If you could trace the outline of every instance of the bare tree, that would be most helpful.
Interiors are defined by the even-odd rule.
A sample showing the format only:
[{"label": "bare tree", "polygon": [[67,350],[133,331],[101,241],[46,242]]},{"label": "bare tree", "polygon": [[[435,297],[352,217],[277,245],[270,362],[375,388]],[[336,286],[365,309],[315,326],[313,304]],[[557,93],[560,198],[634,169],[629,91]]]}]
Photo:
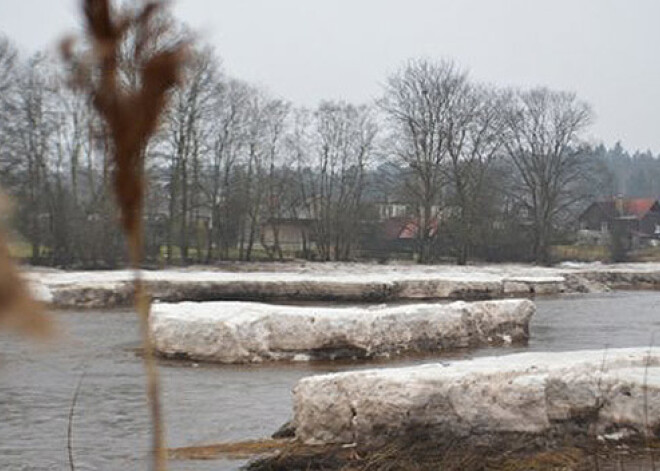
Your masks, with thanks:
[{"label": "bare tree", "polygon": [[588,178],[584,146],[581,140],[581,134],[592,121],[592,112],[589,106],[570,93],[552,91],[545,88],[539,88],[528,91],[511,93],[505,115],[505,134],[504,146],[515,170],[514,191],[520,203],[527,211],[532,226],[534,259],[539,263],[546,264],[550,262],[549,248],[553,229],[560,216],[584,197],[583,182]]},{"label": "bare tree", "polygon": [[214,246],[219,247],[222,258],[228,258],[231,244],[236,238],[236,225],[233,219],[232,201],[234,192],[234,175],[237,162],[244,144],[244,138],[249,100],[249,88],[244,82],[234,79],[228,79],[220,84],[216,96],[213,113],[214,123],[209,174],[207,181],[207,191],[211,208],[210,230],[207,242],[207,263],[214,259]]},{"label": "bare tree", "polygon": [[267,172],[265,177],[266,199],[264,206],[264,211],[273,235],[273,248],[264,243],[264,231],[260,232],[261,244],[272,260],[276,253],[279,259],[283,259],[283,254],[280,242],[280,222],[283,216],[284,205],[283,200],[287,191],[288,182],[283,171],[284,162],[281,148],[289,114],[291,109],[290,104],[278,99],[273,99],[267,105],[266,109],[265,136],[266,143]]},{"label": "bare tree", "polygon": [[[356,241],[357,229],[362,212],[362,196],[364,188],[366,167],[373,151],[373,146],[377,131],[377,125],[371,109],[366,106],[355,106],[341,102],[324,102],[318,107],[309,123],[312,127],[307,133],[301,133],[300,137],[307,135],[307,140],[300,140],[299,157],[299,177],[306,212],[314,219],[317,251],[322,260],[349,260]],[[306,141],[308,148],[304,147]]]},{"label": "bare tree", "polygon": [[247,116],[245,139],[245,156],[243,164],[241,183],[241,190],[244,216],[240,218],[239,233],[239,259],[249,261],[251,260],[253,247],[259,230],[261,211],[266,193],[264,188],[265,178],[266,141],[265,137],[267,98],[259,91],[255,89],[250,89],[250,95]]},{"label": "bare tree", "polygon": [[[214,59],[213,50],[207,49],[193,54],[187,65],[185,85],[174,92],[170,109],[166,119],[166,133],[161,142],[165,148],[164,152],[167,157],[169,198],[168,211],[167,252],[168,261],[172,262],[174,240],[178,229],[178,243],[182,260],[187,261],[189,257],[190,237],[190,228],[197,224],[199,218],[192,215],[198,211],[201,204],[198,197],[201,186],[200,175],[202,152],[210,146],[213,103],[220,78],[218,62]],[[197,256],[201,256],[201,247],[197,246]]]},{"label": "bare tree", "polygon": [[28,219],[24,227],[32,246],[32,262],[38,262],[42,255],[41,250],[49,224],[49,214],[52,215],[52,204],[56,203],[53,197],[50,179],[51,173],[51,164],[54,159],[56,147],[54,141],[59,122],[54,104],[55,90],[45,70],[48,66],[47,58],[41,55],[35,55],[25,64],[18,77],[17,93],[11,107],[12,117],[10,126],[16,167],[23,168],[21,193]]},{"label": "bare tree", "polygon": [[10,177],[9,173],[11,169],[9,162],[11,158],[11,153],[9,145],[11,133],[9,128],[12,112],[12,101],[15,97],[16,90],[16,86],[18,54],[14,46],[7,38],[0,36],[0,162],[3,166],[0,170],[0,177],[5,184],[9,183]]},{"label": "bare tree", "polygon": [[410,62],[398,72],[389,77],[386,85],[384,97],[379,102],[381,108],[387,115],[391,128],[391,148],[396,157],[409,171],[410,177],[407,188],[416,205],[418,233],[418,259],[422,264],[431,261],[431,249],[437,226],[442,194],[443,170],[448,154],[449,137],[448,132],[451,126],[452,108],[457,97],[466,85],[467,75],[450,62],[435,63],[423,60],[418,60]]},{"label": "bare tree", "polygon": [[1,35],[0,36],[0,96],[2,96],[12,87],[18,59],[18,54],[16,49],[9,39]]},{"label": "bare tree", "polygon": [[446,133],[448,161],[444,168],[447,182],[451,189],[449,219],[455,222],[456,229],[453,233],[457,250],[457,263],[463,266],[467,263],[472,246],[477,242],[479,234],[479,225],[485,223],[483,210],[487,205],[485,198],[488,185],[487,178],[491,163],[500,151],[502,144],[501,134],[503,128],[500,110],[502,106],[501,94],[487,87],[465,83],[457,91],[449,111]]},{"label": "bare tree", "polygon": [[[313,145],[311,128],[312,124],[312,112],[306,108],[295,108],[292,113],[289,128],[284,143],[286,158],[294,170],[293,175],[293,185],[287,193],[288,203],[284,207],[292,217],[311,221],[313,216],[312,211],[311,181],[313,174],[311,167],[313,166],[311,151]],[[302,230],[300,234],[302,243],[302,254],[304,258],[310,258],[312,254],[310,241],[307,232]]]}]

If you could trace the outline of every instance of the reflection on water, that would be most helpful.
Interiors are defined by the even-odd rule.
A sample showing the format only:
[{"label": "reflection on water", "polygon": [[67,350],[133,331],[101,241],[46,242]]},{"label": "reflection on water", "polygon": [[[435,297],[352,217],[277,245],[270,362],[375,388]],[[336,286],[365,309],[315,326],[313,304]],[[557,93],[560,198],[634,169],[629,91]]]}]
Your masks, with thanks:
[{"label": "reflection on water", "polygon": [[[68,470],[66,442],[67,419],[72,396],[80,375],[86,372],[76,412],[74,427],[74,445],[77,470],[112,470],[145,469],[149,442],[142,367],[134,352],[139,343],[137,322],[132,312],[61,312],[55,314],[68,333],[55,348],[39,349],[9,337],[0,337],[0,470]],[[268,436],[290,417],[290,390],[297,380],[310,374],[387,365],[400,365],[434,361],[438,358],[424,357],[356,364],[352,362],[224,367],[166,362],[161,364],[168,445],[177,446]],[[660,330],[660,293],[618,292],[601,295],[586,295],[537,300],[538,310],[531,327],[532,339],[528,347],[512,349],[482,349],[472,355],[501,354],[524,350],[566,350],[649,345],[652,332]],[[200,461],[172,463],[171,470],[236,470],[240,462]]]}]

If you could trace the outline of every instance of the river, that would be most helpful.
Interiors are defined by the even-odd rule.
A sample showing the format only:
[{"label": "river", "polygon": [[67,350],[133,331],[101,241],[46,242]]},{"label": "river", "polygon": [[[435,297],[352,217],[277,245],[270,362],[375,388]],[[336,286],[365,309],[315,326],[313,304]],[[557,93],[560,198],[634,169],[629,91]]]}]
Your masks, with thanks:
[{"label": "river", "polygon": [[[53,313],[63,332],[54,345],[38,347],[6,335],[0,336],[0,470],[69,470],[67,454],[67,426],[71,400],[78,381],[84,374],[73,424],[73,446],[77,470],[128,470],[147,469],[146,459],[149,442],[142,363],[135,351],[139,341],[136,316],[130,311],[80,311]],[[364,363],[276,364],[232,367],[187,363],[161,362],[160,370],[163,386],[163,399],[169,447],[267,437],[291,416],[290,390],[299,378],[312,374],[378,366],[431,362],[438,358],[426,357]],[[531,339],[527,347],[511,349],[484,349],[471,352],[471,356],[501,354],[519,351],[553,351],[641,346],[649,346],[653,332],[660,331],[660,293],[636,291],[537,299],[538,311],[531,324]],[[171,462],[172,471],[236,470],[242,462],[207,461],[187,462]]]}]

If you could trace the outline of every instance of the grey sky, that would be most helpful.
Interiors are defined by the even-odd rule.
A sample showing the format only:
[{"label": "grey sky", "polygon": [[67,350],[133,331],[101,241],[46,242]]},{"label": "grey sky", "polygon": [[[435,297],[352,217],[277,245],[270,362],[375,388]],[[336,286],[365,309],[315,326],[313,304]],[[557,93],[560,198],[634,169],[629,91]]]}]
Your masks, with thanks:
[{"label": "grey sky", "polygon": [[[598,119],[591,131],[592,137],[610,144],[620,139],[629,148],[648,149],[660,154],[660,0],[179,0],[175,2],[175,12],[198,31],[203,39],[215,45],[230,73],[266,87],[274,93],[299,104],[312,105],[325,98],[365,101],[376,97],[387,74],[409,57],[452,58],[471,70],[473,78],[501,85],[542,85],[574,91],[593,105]],[[0,0],[0,29],[26,51],[52,45],[62,33],[75,30],[78,0]]]}]

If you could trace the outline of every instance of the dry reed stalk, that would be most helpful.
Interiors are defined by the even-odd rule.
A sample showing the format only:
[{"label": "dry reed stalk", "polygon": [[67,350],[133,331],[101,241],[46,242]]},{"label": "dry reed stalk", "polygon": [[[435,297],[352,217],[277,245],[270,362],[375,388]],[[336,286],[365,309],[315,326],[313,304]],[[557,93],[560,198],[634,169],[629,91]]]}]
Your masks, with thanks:
[{"label": "dry reed stalk", "polygon": [[[20,272],[12,258],[4,231],[0,228],[0,326],[7,327],[20,333],[43,339],[53,334],[53,327],[45,312],[45,308],[43,304],[33,299],[26,281],[20,276]],[[4,197],[0,195],[0,213],[7,214],[9,205]]]},{"label": "dry reed stalk", "polygon": [[649,408],[648,401],[648,375],[652,357],[652,351],[655,341],[655,331],[651,335],[650,343],[645,362],[643,385],[644,403],[644,426],[646,447],[648,451],[651,465],[651,471],[656,471],[655,460],[655,455],[651,446],[652,438],[649,432],[649,416],[648,412]]},{"label": "dry reed stalk", "polygon": [[[112,160],[114,169],[113,186],[120,210],[121,225],[127,238],[131,265],[134,270],[135,306],[140,319],[141,332],[147,381],[147,390],[153,430],[153,468],[157,471],[166,470],[166,451],[160,402],[158,375],[148,330],[150,299],[140,275],[143,236],[142,217],[144,194],[144,156],[147,143],[157,127],[159,118],[166,107],[168,93],[179,83],[180,69],[185,56],[183,43],[164,49],[158,49],[151,20],[162,6],[162,2],[146,2],[143,7],[131,13],[119,15],[113,10],[109,0],[82,0],[88,36],[92,46],[91,57],[79,57],[75,54],[72,40],[63,41],[61,49],[64,59],[71,65],[71,85],[88,93],[96,110],[105,122],[113,148]],[[119,57],[129,31],[134,31],[134,45],[130,66],[138,78],[137,83],[131,86],[121,79]]]},{"label": "dry reed stalk", "polygon": [[246,459],[253,458],[260,455],[276,453],[281,451],[287,447],[291,446],[290,440],[272,439],[266,439],[264,440],[253,440],[249,441],[208,445],[193,446],[170,449],[168,453],[171,459],[184,460],[207,460],[216,459],[220,457],[226,457],[232,459]]}]

